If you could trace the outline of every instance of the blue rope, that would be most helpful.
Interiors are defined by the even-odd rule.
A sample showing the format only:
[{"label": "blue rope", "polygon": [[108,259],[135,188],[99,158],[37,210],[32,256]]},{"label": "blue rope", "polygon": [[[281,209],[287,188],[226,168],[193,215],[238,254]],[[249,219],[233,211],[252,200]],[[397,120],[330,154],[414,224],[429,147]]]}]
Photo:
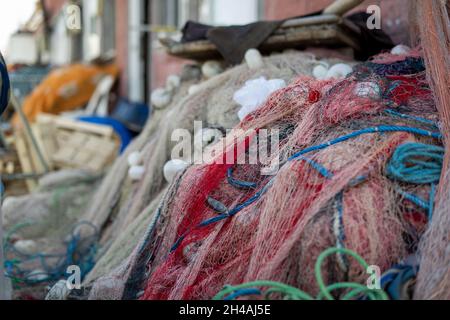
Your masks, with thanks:
[{"label": "blue rope", "polygon": [[[336,247],[340,249],[345,248],[344,242],[345,240],[345,233],[343,223],[343,211],[344,213],[343,204],[343,192],[339,192],[336,197],[336,208],[334,220],[334,231],[336,239]],[[348,262],[347,257],[338,251],[337,256],[338,263],[342,270],[347,271],[348,269]]]},{"label": "blue rope", "polygon": [[357,137],[362,135],[369,134],[379,133],[394,132],[405,132],[418,135],[423,136],[431,137],[437,139],[443,139],[443,135],[438,132],[433,132],[425,130],[418,128],[403,126],[392,126],[380,125],[382,126],[372,127],[356,131],[350,134],[346,135],[340,137],[325,143],[307,148],[295,154],[288,159],[293,160],[303,155],[311,152],[325,149],[331,146]]},{"label": "blue rope", "polygon": [[395,111],[391,109],[388,109],[384,111],[384,112],[390,115],[398,117],[403,119],[412,120],[421,123],[433,126],[433,127],[438,128],[438,124],[433,121],[425,118],[413,116],[405,114]]},{"label": "blue rope", "polygon": [[399,189],[396,191],[407,200],[422,208],[426,210],[428,210],[430,209],[429,204],[430,203],[417,196],[403,191],[404,190]]},{"label": "blue rope", "polygon": [[432,145],[417,143],[407,143],[398,147],[395,151],[390,161],[387,166],[387,175],[395,180],[403,182],[415,184],[423,184],[438,183],[440,178],[445,150],[441,147]]},{"label": "blue rope", "polygon": [[406,261],[401,263],[394,266],[383,274],[380,280],[380,284],[382,289],[387,293],[392,300],[399,300],[410,299],[410,297],[406,296],[408,287],[411,283],[417,276],[419,270],[419,266],[416,261],[412,261],[406,262]]},{"label": "blue rope", "polygon": [[257,184],[255,183],[243,181],[239,181],[239,180],[233,178],[233,168],[230,167],[227,172],[227,179],[229,184],[236,188],[241,189],[255,189],[257,188]]},{"label": "blue rope", "polygon": [[436,194],[436,184],[432,183],[431,186],[430,194],[429,199],[428,217],[428,220],[431,221],[433,216],[434,208],[434,201]]},{"label": "blue rope", "polygon": [[[438,132],[432,132],[418,128],[403,126],[396,126],[380,125],[382,126],[372,127],[356,131],[350,134],[342,136],[325,143],[307,148],[295,154],[288,159],[288,161],[299,160],[305,160],[315,169],[325,177],[331,178],[332,174],[325,168],[312,160],[305,158],[303,155],[311,152],[325,149],[331,146],[351,139],[365,134],[369,134],[391,132],[406,132],[423,136],[431,137],[437,139],[443,139],[443,135]],[[261,198],[273,184],[275,177],[274,176],[259,192],[243,203],[238,205],[227,213],[205,220],[179,237],[169,252],[174,252],[190,232],[194,229],[208,226],[210,225],[232,217]],[[240,187],[241,182],[233,179],[232,182]],[[232,171],[228,170],[227,178],[232,177]]]},{"label": "blue rope", "polygon": [[360,175],[362,176],[358,176],[350,181],[348,186],[351,187],[355,187],[359,185],[367,180],[367,176],[365,175]]},{"label": "blue rope", "polygon": [[[389,94],[390,96],[394,90],[399,87],[402,83],[401,81],[394,81],[390,83],[389,87],[383,94],[383,95],[385,98],[389,98]],[[391,103],[391,101],[388,102]]]},{"label": "blue rope", "polygon": [[[243,203],[237,206],[233,209],[228,212],[204,221],[199,224],[196,228],[204,227],[213,224],[231,217],[235,215],[261,198],[262,196],[268,189],[273,183],[274,180],[272,179],[266,185],[263,189],[258,192],[252,197]],[[331,179],[334,175],[324,167],[318,163],[313,160],[309,159],[305,157],[299,157],[298,160],[304,160],[309,164],[322,175],[326,178]],[[256,188],[256,183],[245,182],[239,181],[232,177],[233,169],[229,168],[227,173],[228,181],[232,185],[238,188],[253,188],[253,184]],[[178,248],[181,243],[185,238],[187,236],[187,232],[179,238],[176,242],[171,249],[171,253]],[[211,198],[208,202],[213,209],[218,212],[224,211],[222,210],[218,210],[217,204],[213,205],[212,200],[217,201]]]},{"label": "blue rope", "polygon": [[311,159],[301,156],[300,156],[296,159],[299,160],[303,160],[308,163],[311,167],[317,171],[324,177],[328,179],[331,179],[333,176],[333,174],[325,168],[325,167]]},{"label": "blue rope", "polygon": [[[273,177],[264,187],[253,196],[243,203],[238,205],[226,214],[222,214],[218,216],[208,219],[202,222],[194,228],[194,229],[208,226],[212,224],[216,223],[234,216],[238,213],[258,200],[262,197],[272,185],[274,181]],[[171,252],[175,251],[179,246],[188,234],[192,229],[186,232],[181,236],[179,238],[172,247],[170,251]]]},{"label": "blue rope", "polygon": [[262,294],[261,290],[260,290],[256,288],[249,288],[247,289],[243,289],[237,290],[231,294],[224,298],[224,301],[231,301],[236,299],[240,297],[247,296],[256,295],[260,295]]},{"label": "blue rope", "polygon": [[407,143],[398,147],[394,153],[386,168],[387,174],[391,179],[406,183],[415,184],[431,184],[429,197],[428,201],[424,200],[417,196],[400,190],[397,191],[406,199],[427,211],[429,222],[432,219],[436,186],[439,182],[442,169],[445,150],[441,147],[432,145],[417,143]]},{"label": "blue rope", "polygon": [[[64,254],[49,254],[39,253],[31,255],[25,254],[19,251],[7,242],[5,245],[5,251],[12,251],[19,257],[18,259],[5,261],[6,276],[17,282],[24,283],[28,285],[33,285],[41,283],[49,283],[59,281],[66,273],[67,267],[74,265],[80,267],[82,279],[91,271],[95,264],[95,257],[97,250],[97,243],[99,234],[97,227],[88,222],[79,222],[73,229]],[[44,272],[42,274],[32,273],[33,270],[22,269],[21,265],[28,262],[36,261],[38,260]],[[83,239],[76,231],[78,226],[85,225],[92,227],[94,231],[93,235]],[[37,280],[37,276],[45,276],[41,279]],[[49,261],[56,260],[56,263],[49,263]]]}]

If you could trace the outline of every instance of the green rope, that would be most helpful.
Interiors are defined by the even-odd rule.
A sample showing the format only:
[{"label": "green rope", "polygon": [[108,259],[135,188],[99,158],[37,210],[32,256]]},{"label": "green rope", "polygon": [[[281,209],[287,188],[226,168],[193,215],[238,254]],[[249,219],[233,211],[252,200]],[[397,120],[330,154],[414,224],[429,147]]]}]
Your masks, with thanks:
[{"label": "green rope", "polygon": [[322,299],[334,300],[332,292],[338,290],[350,290],[343,295],[342,300],[347,300],[360,298],[365,296],[370,300],[389,300],[388,296],[382,289],[369,289],[368,287],[358,283],[344,282],[332,284],[327,286],[323,280],[322,271],[322,266],[325,260],[330,256],[338,254],[351,256],[357,261],[362,268],[366,271],[369,266],[363,258],[353,251],[343,248],[329,248],[320,254],[315,265],[315,275],[317,283],[319,287],[319,292],[316,298],[305,292],[299,289],[282,283],[271,281],[256,281],[235,286],[227,286],[212,299],[215,300],[223,300],[229,295],[234,293],[235,298],[239,296],[239,291],[246,292],[245,289],[266,287],[268,289],[264,292],[264,296],[267,300],[273,293],[281,294],[284,299],[295,300],[324,300]]},{"label": "green rope", "polygon": [[5,235],[3,241],[5,249],[11,239],[12,235],[16,234],[18,231],[30,226],[35,225],[35,222],[30,221],[28,222],[18,223],[8,230],[8,231]]},{"label": "green rope", "polygon": [[271,287],[266,293],[266,295],[277,292],[282,294],[286,297],[297,300],[314,300],[312,296],[296,288],[282,283],[271,281],[257,281],[235,286],[227,286],[218,294],[212,300],[222,300],[228,295],[236,291],[243,289],[257,287]]}]

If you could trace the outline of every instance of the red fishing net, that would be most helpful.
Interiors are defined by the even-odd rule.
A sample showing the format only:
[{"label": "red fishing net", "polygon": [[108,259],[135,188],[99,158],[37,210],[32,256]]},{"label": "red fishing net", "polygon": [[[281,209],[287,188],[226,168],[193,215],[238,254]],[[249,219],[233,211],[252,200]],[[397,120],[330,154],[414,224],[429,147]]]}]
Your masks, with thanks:
[{"label": "red fishing net", "polygon": [[[419,142],[433,145],[440,144],[440,134],[433,123],[437,117],[430,90],[425,79],[422,58],[414,56],[391,59],[387,54],[355,68],[355,72],[343,80],[318,81],[307,77],[301,77],[285,88],[274,93],[263,106],[245,119],[235,131],[238,139],[226,139],[225,148],[216,147],[216,163],[191,166],[177,182],[176,190],[165,207],[153,245],[142,299],[211,299],[225,286],[258,280],[280,281],[314,294],[318,291],[314,276],[314,265],[320,253],[330,247],[344,247],[359,253],[370,265],[377,265],[384,271],[416,250],[417,243],[427,221],[426,211],[403,195],[411,194],[425,199],[430,192],[430,185],[399,182],[386,174],[386,166],[397,147],[408,142]],[[364,283],[367,276],[355,263],[338,254],[326,263],[323,273],[327,282],[350,281]],[[276,139],[278,148],[269,157],[279,168],[273,167],[274,175],[260,174],[269,163],[222,164],[225,158],[245,158],[262,145],[266,146],[259,134],[263,128],[271,130],[265,142]]]}]

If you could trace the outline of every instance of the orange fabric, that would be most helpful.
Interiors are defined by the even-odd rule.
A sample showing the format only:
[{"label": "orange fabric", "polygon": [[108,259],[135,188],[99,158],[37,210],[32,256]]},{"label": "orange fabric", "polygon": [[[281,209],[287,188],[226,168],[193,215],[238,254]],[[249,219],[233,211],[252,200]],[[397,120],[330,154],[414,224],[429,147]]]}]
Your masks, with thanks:
[{"label": "orange fabric", "polygon": [[[117,66],[113,64],[102,66],[79,64],[69,65],[52,71],[30,95],[24,100],[23,111],[25,115],[30,122],[34,122],[39,113],[46,113],[55,114],[80,108],[87,104],[95,90],[100,79],[106,75],[117,77],[119,71]],[[13,119],[13,126],[20,126],[20,121],[17,113]]]}]

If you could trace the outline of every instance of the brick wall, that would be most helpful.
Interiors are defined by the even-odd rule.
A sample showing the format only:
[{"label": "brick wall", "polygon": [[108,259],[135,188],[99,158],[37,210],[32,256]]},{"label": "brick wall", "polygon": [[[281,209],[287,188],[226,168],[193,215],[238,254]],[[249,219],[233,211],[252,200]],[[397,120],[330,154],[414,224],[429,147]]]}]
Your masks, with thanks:
[{"label": "brick wall", "polygon": [[153,51],[152,68],[153,69],[152,76],[152,87],[153,89],[164,86],[166,82],[167,77],[172,74],[180,74],[182,68],[185,64],[190,63],[190,61],[170,56],[162,49],[157,49]]},{"label": "brick wall", "polygon": [[[383,29],[393,38],[396,43],[409,43],[407,14],[408,0],[367,0],[358,9],[365,10],[369,4],[375,4],[380,5],[382,12]],[[329,4],[334,0],[265,0],[265,20],[282,19],[314,12],[320,10]],[[116,60],[121,70],[120,93],[126,96],[128,91],[127,84],[128,80],[127,67],[127,63],[128,55],[127,51],[128,35],[128,0],[116,0],[116,41],[117,47],[116,54],[117,56]],[[168,56],[163,50],[155,50],[152,63],[153,73],[152,87],[155,88],[164,85],[166,77],[171,74],[179,72],[184,64],[190,62]],[[49,13],[50,18],[58,13],[67,0],[44,0],[45,6]]]},{"label": "brick wall", "polygon": [[128,62],[128,0],[116,0],[116,62],[120,68],[121,72],[119,87],[120,94],[127,97],[128,89],[128,72],[127,68]]},{"label": "brick wall", "polygon": [[[382,12],[382,24],[383,30],[391,36],[395,43],[409,43],[408,4],[408,0],[368,0],[353,11],[361,10],[365,11],[368,5],[373,4],[380,5]],[[282,19],[306,14],[321,10],[334,1],[332,0],[265,0],[265,19],[271,20]],[[154,54],[153,69],[153,80],[152,87],[155,88],[164,85],[166,77],[170,74],[178,72],[187,61],[174,58],[169,56],[161,50],[157,50]]]}]

